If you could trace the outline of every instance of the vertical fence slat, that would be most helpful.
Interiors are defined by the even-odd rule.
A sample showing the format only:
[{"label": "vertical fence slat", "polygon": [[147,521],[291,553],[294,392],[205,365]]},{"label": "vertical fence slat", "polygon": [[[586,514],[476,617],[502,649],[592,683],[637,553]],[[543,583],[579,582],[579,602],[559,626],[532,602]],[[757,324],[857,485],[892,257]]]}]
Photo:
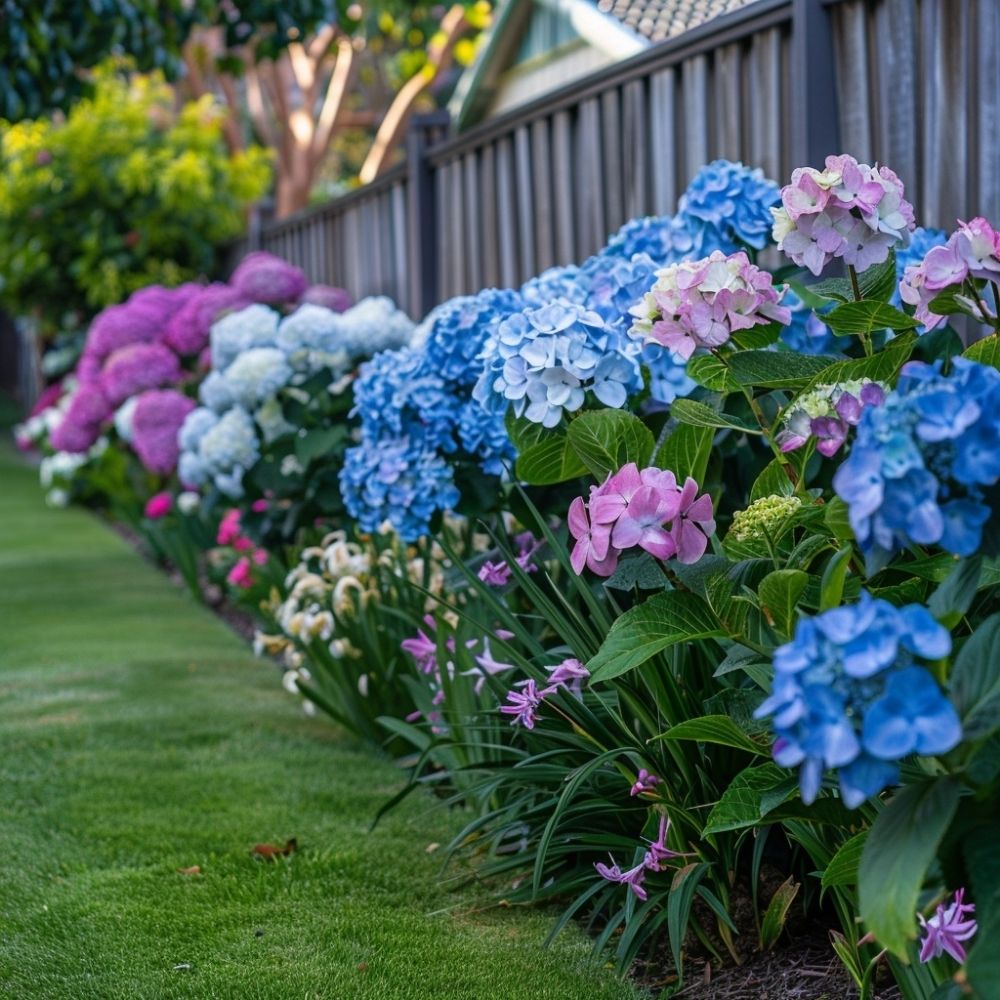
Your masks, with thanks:
[{"label": "vertical fence slat", "polygon": [[580,244],[577,249],[579,256],[589,256],[602,246],[608,232],[603,211],[603,191],[604,183],[600,136],[600,107],[597,99],[591,97],[580,104],[576,135],[576,156],[575,169],[578,173],[577,204]]},{"label": "vertical fence slat", "polygon": [[577,259],[576,218],[574,203],[575,180],[572,130],[569,112],[559,111],[553,116],[552,143],[552,156],[554,178],[556,258],[559,264],[566,265]]},{"label": "vertical fence slat", "polygon": [[464,235],[466,243],[466,291],[475,291],[483,286],[482,248],[482,217],[479,202],[479,194],[481,187],[477,152],[473,151],[463,156],[461,175],[461,184],[464,201]]},{"label": "vertical fence slat", "polygon": [[647,90],[645,80],[629,81],[622,90],[622,152],[623,168],[622,173],[625,219],[632,218],[647,211],[649,203],[649,175],[650,165],[649,130],[647,122]]},{"label": "vertical fence slat", "polygon": [[668,69],[654,75],[651,81],[651,123],[653,170],[653,198],[651,209],[653,214],[669,214],[675,212],[678,195],[677,170],[677,156],[675,138],[677,127],[676,102],[676,75],[674,69]]},{"label": "vertical fence slat", "polygon": [[539,272],[555,264],[555,240],[554,225],[555,217],[552,193],[553,179],[549,134],[549,121],[542,117],[533,123],[531,129],[532,177],[532,191],[534,208],[535,268]]},{"label": "vertical fence slat", "polygon": [[495,150],[494,144],[487,144],[483,149],[481,160],[481,197],[480,202],[482,217],[484,286],[493,287],[501,285],[499,248],[498,241],[497,201]]},{"label": "vertical fence slat", "polygon": [[517,282],[516,235],[516,224],[514,194],[514,164],[510,136],[504,136],[498,141],[496,164],[497,173],[498,241],[500,257],[500,285],[504,287],[513,287]]},{"label": "vertical fence slat", "polygon": [[520,283],[536,272],[535,260],[534,233],[537,224],[534,214],[532,187],[532,153],[529,129],[523,126],[515,131],[514,140],[516,188],[515,189],[519,238],[518,242],[519,256],[516,280]]}]

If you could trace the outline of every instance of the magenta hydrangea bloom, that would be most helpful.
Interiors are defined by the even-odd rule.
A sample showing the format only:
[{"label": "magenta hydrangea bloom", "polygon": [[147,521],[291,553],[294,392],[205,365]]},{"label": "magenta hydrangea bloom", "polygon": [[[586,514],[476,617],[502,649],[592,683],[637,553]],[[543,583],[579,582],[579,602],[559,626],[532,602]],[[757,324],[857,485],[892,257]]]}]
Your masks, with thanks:
[{"label": "magenta hydrangea bloom", "polygon": [[81,360],[90,359],[89,366],[82,365],[89,373],[97,374],[103,361],[114,352],[132,344],[154,342],[162,332],[164,323],[162,311],[154,305],[143,305],[141,301],[137,306],[130,302],[106,308],[94,318],[89,329]]},{"label": "magenta hydrangea bloom", "polygon": [[680,486],[672,472],[651,467],[640,471],[635,463],[629,463],[599,486],[592,487],[588,501],[579,496],[571,504],[568,516],[569,532],[577,540],[571,555],[571,565],[579,575],[585,567],[602,576],[609,576],[617,569],[618,558],[624,550],[638,547],[663,560],[674,558],[685,564],[696,562],[706,551],[709,536],[715,532],[714,512],[709,494],[699,494],[698,484],[690,477]]},{"label": "magenta hydrangea bloom", "polygon": [[353,305],[353,300],[350,294],[344,289],[338,287],[322,284],[315,284],[308,287],[301,297],[301,304],[311,304],[324,307],[338,313],[343,313]]},{"label": "magenta hydrangea bloom", "polygon": [[102,423],[110,417],[114,409],[97,383],[84,383],[78,387],[71,400],[62,421],[53,431],[50,437],[51,446],[58,451],[81,453],[86,451],[98,440]]},{"label": "magenta hydrangea bloom", "polygon": [[222,313],[241,309],[251,304],[251,300],[236,289],[221,283],[214,283],[200,288],[170,318],[163,335],[163,342],[181,355],[197,355],[208,346],[211,326]]},{"label": "magenta hydrangea bloom", "polygon": [[176,467],[180,453],[178,435],[186,417],[196,406],[194,401],[174,389],[146,391],[138,397],[132,417],[132,447],[147,470],[162,475],[169,475]]},{"label": "magenta hydrangea bloom", "polygon": [[782,205],[771,210],[774,220],[772,235],[779,247],[797,264],[817,275],[834,259],[840,258],[860,272],[886,260],[891,249],[906,245],[915,225],[912,205],[904,198],[904,187],[897,175],[888,167],[870,166],[845,154],[827,157],[824,172],[808,166],[794,170],[789,184],[781,190]]},{"label": "magenta hydrangea bloom", "polygon": [[[995,230],[986,219],[979,217],[967,223],[963,221],[944,245],[932,247],[921,262],[907,267],[899,286],[900,297],[902,301],[915,307],[915,317],[930,331],[945,319],[930,310],[931,301],[948,288],[961,285],[968,279],[979,281],[1000,281],[1000,231]],[[985,303],[981,296],[955,296],[975,318],[983,323],[996,318],[984,312]]]},{"label": "magenta hydrangea bloom", "polygon": [[257,251],[247,255],[234,272],[230,280],[231,287],[253,302],[276,305],[297,301],[306,290],[308,283],[304,273],[300,269],[273,255],[262,251]]},{"label": "magenta hydrangea bloom", "polygon": [[921,913],[917,915],[924,935],[919,956],[920,962],[925,963],[946,953],[960,963],[964,963],[967,956],[964,944],[976,934],[978,927],[976,920],[970,917],[975,910],[975,905],[964,903],[964,887],[955,892],[953,901],[947,906],[943,903],[939,904],[931,917],[925,919]]},{"label": "magenta hydrangea bloom", "polygon": [[658,271],[656,284],[631,311],[636,318],[630,332],[647,343],[660,344],[685,361],[699,348],[715,348],[729,341],[734,333],[770,322],[791,323],[791,311],[780,304],[780,294],[773,286],[771,274],[754,266],[743,251],[727,255],[717,251],[699,261],[673,264]]},{"label": "magenta hydrangea bloom", "polygon": [[116,406],[132,396],[144,390],[179,382],[183,374],[177,356],[166,346],[156,343],[137,343],[121,348],[111,354],[107,359],[102,370],[100,384],[109,402]]}]

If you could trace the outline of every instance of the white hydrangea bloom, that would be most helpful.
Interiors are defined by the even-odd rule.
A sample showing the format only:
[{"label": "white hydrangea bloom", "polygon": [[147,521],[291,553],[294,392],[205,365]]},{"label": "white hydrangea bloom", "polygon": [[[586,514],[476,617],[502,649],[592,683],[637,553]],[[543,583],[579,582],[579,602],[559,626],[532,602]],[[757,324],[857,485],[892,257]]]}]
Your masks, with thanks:
[{"label": "white hydrangea bloom", "polygon": [[264,305],[256,304],[225,316],[213,325],[210,332],[210,341],[213,370],[223,372],[240,353],[253,347],[274,346],[280,318],[277,312]]},{"label": "white hydrangea bloom", "polygon": [[247,409],[252,409],[271,397],[286,384],[293,374],[281,350],[271,347],[249,348],[239,355],[229,366],[222,377],[232,402]]},{"label": "white hydrangea bloom", "polygon": [[415,340],[416,325],[405,313],[398,309],[393,301],[385,296],[367,297],[342,314],[343,332],[341,347],[353,358],[372,355],[380,351],[406,346]]},{"label": "white hydrangea bloom", "polygon": [[138,400],[138,396],[132,396],[123,403],[116,411],[113,418],[114,426],[119,437],[127,443],[131,443],[133,434],[133,416]]}]

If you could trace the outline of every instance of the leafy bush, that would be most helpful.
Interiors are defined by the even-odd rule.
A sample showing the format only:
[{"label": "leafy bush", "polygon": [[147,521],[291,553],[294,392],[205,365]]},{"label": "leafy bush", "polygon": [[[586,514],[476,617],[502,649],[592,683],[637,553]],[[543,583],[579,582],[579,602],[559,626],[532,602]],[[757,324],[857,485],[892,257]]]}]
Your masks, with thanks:
[{"label": "leafy bush", "polygon": [[171,285],[215,271],[216,248],[242,231],[246,207],[266,192],[270,178],[269,155],[257,146],[230,157],[221,138],[222,112],[208,98],[176,108],[172,91],[157,74],[121,79],[110,66],[97,71],[95,94],[74,106],[65,117],[0,125],[0,298],[13,313],[39,313],[53,326],[58,326],[65,313],[77,313],[79,320],[153,282]]}]

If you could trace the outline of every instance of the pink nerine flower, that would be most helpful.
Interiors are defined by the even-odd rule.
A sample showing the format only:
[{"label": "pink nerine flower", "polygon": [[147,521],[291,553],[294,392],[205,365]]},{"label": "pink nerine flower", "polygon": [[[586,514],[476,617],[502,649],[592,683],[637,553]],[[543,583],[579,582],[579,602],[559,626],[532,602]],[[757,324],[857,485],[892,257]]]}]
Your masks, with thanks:
[{"label": "pink nerine flower", "polygon": [[782,206],[771,209],[774,219],[773,236],[779,247],[797,264],[818,275],[832,259],[841,258],[860,272],[885,261],[892,247],[908,244],[910,233],[915,227],[912,205],[905,199],[903,184],[890,168],[863,164],[847,154],[827,157],[824,171],[802,166],[793,171],[791,181],[781,191]]},{"label": "pink nerine flower", "polygon": [[[1000,231],[995,231],[986,219],[979,217],[967,223],[962,222],[944,245],[933,247],[919,264],[908,266],[898,288],[902,301],[915,307],[914,316],[929,330],[940,324],[944,317],[931,311],[929,303],[946,289],[962,285],[968,279],[980,281],[1000,281]],[[968,312],[980,321],[985,322],[994,318],[983,313],[983,303],[981,297],[956,296],[965,306]]]},{"label": "pink nerine flower", "polygon": [[623,871],[613,858],[611,867],[600,862],[594,865],[599,876],[607,881],[628,885],[631,891],[642,901],[647,900],[647,894],[643,884],[647,871],[659,872],[665,868],[663,862],[670,859],[685,856],[668,848],[665,842],[670,825],[669,819],[665,816],[660,816],[658,834],[656,841],[650,842],[641,862],[630,870]]},{"label": "pink nerine flower", "polygon": [[918,914],[918,919],[925,936],[922,941],[919,958],[922,964],[940,956],[946,952],[959,963],[964,963],[967,957],[964,942],[969,940],[976,934],[978,927],[977,922],[970,916],[975,910],[975,905],[964,903],[964,887],[955,892],[953,902],[946,906],[942,903],[938,905],[933,915],[926,920],[922,914]]},{"label": "pink nerine flower", "polygon": [[613,575],[622,551],[638,547],[663,560],[675,557],[684,564],[696,562],[706,551],[709,536],[715,532],[714,511],[708,494],[698,495],[699,486],[690,477],[680,486],[672,472],[651,467],[640,471],[634,463],[629,463],[598,487],[592,487],[588,501],[579,496],[571,504],[568,516],[569,532],[577,540],[570,558],[576,574],[582,573],[584,566],[601,576]]},{"label": "pink nerine flower", "polygon": [[144,516],[152,520],[161,519],[169,513],[173,505],[173,498],[169,492],[161,492],[151,497],[146,503],[144,509]]},{"label": "pink nerine flower", "polygon": [[253,584],[253,577],[250,560],[246,557],[241,557],[234,565],[227,575],[226,579],[228,583],[241,589],[249,589]]},{"label": "pink nerine flower", "polygon": [[771,322],[787,324],[792,320],[790,310],[779,304],[780,295],[773,287],[771,275],[751,264],[746,254],[739,252],[728,255],[716,251],[700,261],[674,264],[658,271],[656,283],[640,304],[630,311],[637,319],[630,331],[645,341],[659,343],[686,361],[699,348],[714,348],[726,343],[734,333]]},{"label": "pink nerine flower", "polygon": [[176,467],[180,452],[178,434],[187,416],[196,406],[194,401],[174,389],[146,391],[138,397],[132,417],[132,438],[131,445],[147,470],[160,475],[169,475]]},{"label": "pink nerine flower", "polygon": [[640,768],[635,783],[631,786],[630,795],[633,797],[643,793],[653,791],[656,785],[662,783],[662,778],[648,771],[644,768]]},{"label": "pink nerine flower", "polygon": [[501,713],[513,716],[511,724],[520,724],[527,729],[533,729],[540,717],[537,711],[545,694],[537,689],[537,686],[533,678],[521,683],[521,690],[510,690],[507,695],[508,704],[502,705],[499,710]]}]

